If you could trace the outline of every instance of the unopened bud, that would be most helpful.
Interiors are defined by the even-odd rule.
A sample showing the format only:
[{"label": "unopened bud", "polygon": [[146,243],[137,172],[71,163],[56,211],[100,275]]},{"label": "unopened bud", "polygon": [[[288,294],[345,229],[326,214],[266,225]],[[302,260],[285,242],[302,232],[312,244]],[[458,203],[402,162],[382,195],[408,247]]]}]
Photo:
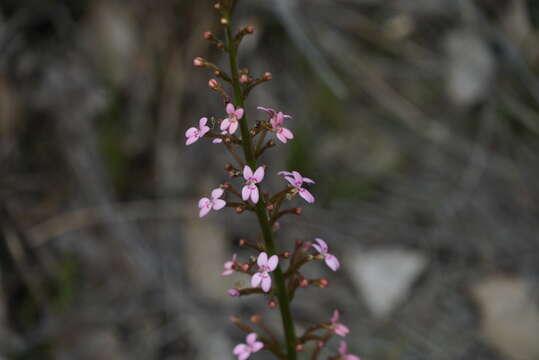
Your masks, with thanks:
[{"label": "unopened bud", "polygon": [[240,239],[238,244],[240,247],[245,246],[246,242],[244,239]]},{"label": "unopened bud", "polygon": [[239,79],[240,83],[244,83],[242,84],[249,82],[249,77],[247,75],[243,74],[242,74]]},{"label": "unopened bud", "polygon": [[300,281],[299,286],[303,288],[305,288],[309,286],[309,281],[305,279],[304,279]]},{"label": "unopened bud", "polygon": [[265,72],[263,75],[263,79],[267,81],[272,80],[272,74],[269,72]]},{"label": "unopened bud", "polygon": [[216,9],[220,9],[221,5],[218,1],[217,3],[214,4],[214,8]]},{"label": "unopened bud", "polygon": [[242,271],[247,272],[249,269],[249,264],[243,264],[241,267]]},{"label": "unopened bud", "polygon": [[234,169],[233,165],[229,163],[226,163],[224,169],[229,171]]},{"label": "unopened bud", "polygon": [[266,209],[271,211],[274,210],[275,207],[274,204],[270,204],[266,206]]},{"label": "unopened bud", "polygon": [[257,314],[253,314],[255,315],[252,315],[250,319],[252,323],[256,323],[255,324],[259,323],[262,319],[261,315]]},{"label": "unopened bud", "polygon": [[217,89],[219,86],[219,84],[217,80],[215,79],[210,79],[208,83],[209,87],[212,89]]},{"label": "unopened bud", "polygon": [[203,37],[204,39],[209,40],[213,39],[213,33],[209,31],[205,31],[207,32],[204,32]]},{"label": "unopened bud", "polygon": [[276,145],[274,144],[276,144],[274,140],[270,140],[268,143],[268,147],[272,147]]},{"label": "unopened bud", "polygon": [[227,25],[229,21],[228,20],[228,19],[224,17],[220,19],[220,23],[224,25]]},{"label": "unopened bud", "polygon": [[250,25],[248,25],[245,30],[246,30],[247,33],[252,34],[254,31],[254,26]]},{"label": "unopened bud", "polygon": [[225,184],[222,184],[222,188],[226,190],[227,189],[231,188],[231,184],[227,183],[223,183]]},{"label": "unopened bud", "polygon": [[213,72],[215,76],[220,76],[221,74],[222,73],[218,70],[216,70]]},{"label": "unopened bud", "polygon": [[237,214],[241,214],[244,210],[244,208],[242,207],[236,207],[235,210]]},{"label": "unopened bud", "polygon": [[240,295],[240,291],[236,289],[228,289],[227,291],[228,295],[233,297],[238,296]]},{"label": "unopened bud", "polygon": [[322,278],[319,280],[319,284],[320,288],[326,288],[329,284],[328,280],[324,278]]},{"label": "unopened bud", "polygon": [[302,344],[298,344],[297,346],[296,344],[296,351],[300,352],[304,350],[304,346]]},{"label": "unopened bud", "polygon": [[289,258],[290,254],[288,251],[286,251],[282,253],[282,257],[286,259]]},{"label": "unopened bud", "polygon": [[204,67],[206,62],[205,61],[202,57],[196,57],[193,61],[193,65],[197,67]]},{"label": "unopened bud", "polygon": [[301,215],[302,213],[302,208],[296,208],[295,207],[294,212],[296,215]]},{"label": "unopened bud", "polygon": [[268,301],[267,306],[271,309],[273,309],[277,307],[277,302],[276,304],[275,300],[271,299],[273,300]]},{"label": "unopened bud", "polygon": [[280,224],[278,221],[276,222],[272,225],[272,230],[275,232],[279,230],[280,230],[281,226],[280,228]]}]

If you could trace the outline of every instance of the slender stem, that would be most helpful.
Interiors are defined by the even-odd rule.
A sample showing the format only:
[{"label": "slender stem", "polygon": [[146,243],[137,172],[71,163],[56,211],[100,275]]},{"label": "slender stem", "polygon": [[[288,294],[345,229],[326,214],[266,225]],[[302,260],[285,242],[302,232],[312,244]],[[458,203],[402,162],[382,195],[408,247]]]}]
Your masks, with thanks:
[{"label": "slender stem", "polygon": [[[296,338],[285,281],[281,268],[278,266],[273,273],[273,278],[277,292],[277,296],[284,330],[287,350],[287,360],[297,360],[295,345],[296,345]],[[244,109],[244,99],[239,79],[237,61],[237,45],[233,40],[230,22],[230,17],[226,28],[227,44],[231,70],[232,82],[236,106]],[[256,206],[256,213],[262,233],[266,249],[270,255],[277,253],[270,224],[269,221],[264,198],[261,196]],[[242,145],[245,157],[247,163],[252,169],[256,169],[256,160],[248,127],[246,112],[244,112],[243,118],[239,121],[242,138]]]}]

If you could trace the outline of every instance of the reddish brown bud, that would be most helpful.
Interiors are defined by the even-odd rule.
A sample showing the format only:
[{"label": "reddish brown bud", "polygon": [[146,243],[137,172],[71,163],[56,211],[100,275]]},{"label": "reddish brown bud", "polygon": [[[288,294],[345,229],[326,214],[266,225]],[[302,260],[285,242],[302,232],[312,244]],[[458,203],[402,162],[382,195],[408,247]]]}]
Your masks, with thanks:
[{"label": "reddish brown bud", "polygon": [[272,211],[270,210],[274,210],[275,207],[274,204],[270,204],[266,206],[266,209]]},{"label": "reddish brown bud", "polygon": [[276,301],[272,299],[273,300],[269,300],[267,304],[267,306],[271,309],[273,309],[277,307],[277,305]]},{"label": "reddish brown bud", "polygon": [[249,269],[249,264],[243,264],[241,267],[242,271],[247,272]]},{"label": "reddish brown bud", "polygon": [[247,33],[252,34],[254,31],[254,26],[250,25],[248,25],[245,30],[246,30]]},{"label": "reddish brown bud", "polygon": [[221,5],[218,1],[217,3],[214,4],[214,8],[216,9],[220,9]]},{"label": "reddish brown bud", "polygon": [[305,288],[309,286],[309,281],[305,279],[304,279],[300,281],[299,286],[303,288]]},{"label": "reddish brown bud", "polygon": [[302,344],[298,344],[297,346],[296,344],[296,351],[300,352],[304,350],[304,346]]},{"label": "reddish brown bud", "polygon": [[240,247],[245,246],[246,242],[244,239],[240,239],[238,244]]},{"label": "reddish brown bud", "polygon": [[290,254],[288,251],[286,251],[282,253],[282,257],[286,259],[289,258]]},{"label": "reddish brown bud", "polygon": [[206,63],[205,59],[204,59],[201,57],[196,57],[193,61],[193,65],[197,67],[204,67]]},{"label": "reddish brown bud", "polygon": [[249,82],[249,78],[246,74],[242,74],[239,79],[240,83],[244,83],[242,84]]},{"label": "reddish brown bud", "polygon": [[274,144],[276,144],[274,140],[270,140],[269,142],[268,140],[268,147],[272,147],[276,145]]},{"label": "reddish brown bud", "polygon": [[218,70],[215,70],[214,73],[215,76],[220,76],[221,74],[222,73]]},{"label": "reddish brown bud", "polygon": [[224,169],[229,171],[234,169],[233,165],[229,163],[226,163]]},{"label": "reddish brown bud", "polygon": [[209,40],[213,39],[213,33],[209,31],[205,31],[207,32],[204,32],[203,37],[204,39]]},{"label": "reddish brown bud", "polygon": [[294,212],[296,215],[301,215],[302,213],[302,208],[296,208],[295,207]]},{"label": "reddish brown bud", "polygon": [[257,314],[253,314],[255,315],[252,315],[250,319],[252,323],[256,323],[255,324],[259,323],[262,319],[261,315]]},{"label": "reddish brown bud", "polygon": [[212,89],[217,89],[219,86],[219,84],[217,80],[215,79],[210,79],[208,83],[209,87]]},{"label": "reddish brown bud", "polygon": [[223,185],[222,183],[222,187],[223,189],[227,189],[231,188],[231,185],[229,183],[224,183]]},{"label": "reddish brown bud", "polygon": [[328,280],[324,278],[322,278],[319,280],[319,284],[320,288],[326,288],[329,284]]},{"label": "reddish brown bud", "polygon": [[267,81],[272,80],[272,74],[269,72],[265,72],[263,75],[263,79]]},{"label": "reddish brown bud", "polygon": [[235,210],[237,214],[241,214],[244,210],[244,208],[242,207],[236,207]]}]

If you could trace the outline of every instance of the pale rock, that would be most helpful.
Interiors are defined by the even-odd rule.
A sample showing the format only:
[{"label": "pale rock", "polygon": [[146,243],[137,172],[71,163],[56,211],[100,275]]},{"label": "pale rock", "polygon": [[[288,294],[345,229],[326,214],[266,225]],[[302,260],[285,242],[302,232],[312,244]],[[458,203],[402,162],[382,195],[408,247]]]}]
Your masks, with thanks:
[{"label": "pale rock", "polygon": [[493,275],[474,285],[471,290],[472,296],[479,306],[481,317],[480,332],[485,342],[505,355],[508,359],[517,360],[528,360],[539,359],[539,344],[537,340],[539,332],[539,310],[532,297],[532,284],[521,278],[509,276]]},{"label": "pale rock", "polygon": [[445,40],[445,46],[448,64],[446,84],[448,95],[455,104],[464,107],[471,106],[486,98],[490,90],[494,78],[495,68],[495,62],[492,54],[484,39],[479,36],[476,31],[469,29],[458,29],[449,33]]},{"label": "pale rock", "polygon": [[361,251],[354,256],[354,259],[349,259],[348,262],[352,277],[361,292],[365,303],[374,316],[382,319],[388,317],[399,304],[408,296],[410,289],[414,282],[427,266],[428,260],[426,256],[419,252],[397,248],[379,249],[367,251]]}]

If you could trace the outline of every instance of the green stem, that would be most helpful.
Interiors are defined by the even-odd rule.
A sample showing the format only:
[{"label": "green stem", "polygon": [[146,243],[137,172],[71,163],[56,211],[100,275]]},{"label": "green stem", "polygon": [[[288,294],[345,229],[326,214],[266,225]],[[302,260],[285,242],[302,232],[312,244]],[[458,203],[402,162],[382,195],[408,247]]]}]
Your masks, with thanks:
[{"label": "green stem", "polygon": [[[286,342],[288,360],[296,360],[296,338],[293,321],[290,309],[289,297],[286,288],[285,280],[280,266],[278,266],[273,273],[273,278],[276,289]],[[233,40],[230,22],[230,17],[229,22],[226,28],[227,43],[231,70],[232,82],[236,106],[245,109],[244,104],[244,100],[239,79],[237,61],[237,45]],[[261,228],[264,241],[267,252],[272,255],[277,253],[267,212],[264,197],[260,195],[260,199],[256,205],[256,214]],[[248,164],[254,171],[256,167],[256,160],[248,127],[246,111],[239,122],[242,139],[242,145],[247,165]],[[262,188],[258,185],[261,193]]]}]

